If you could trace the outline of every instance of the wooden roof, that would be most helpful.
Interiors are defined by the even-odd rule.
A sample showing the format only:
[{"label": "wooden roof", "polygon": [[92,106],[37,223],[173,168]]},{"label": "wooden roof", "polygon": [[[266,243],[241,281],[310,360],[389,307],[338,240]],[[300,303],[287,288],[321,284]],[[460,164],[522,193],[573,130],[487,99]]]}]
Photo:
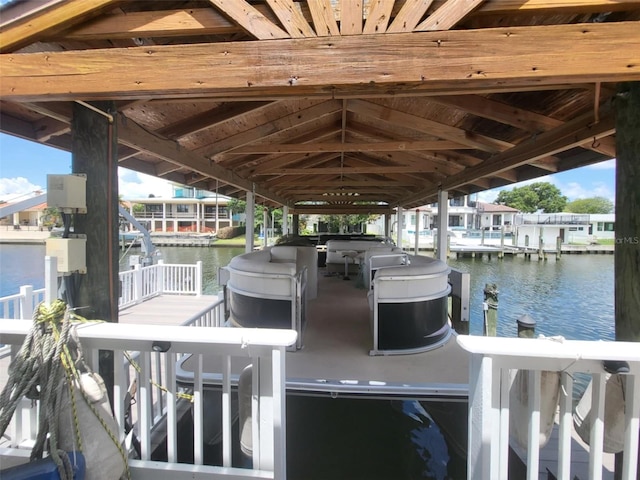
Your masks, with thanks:
[{"label": "wooden roof", "polygon": [[260,203],[290,206],[294,212],[380,212],[396,206],[410,208],[434,201],[440,188],[457,196],[598,162],[615,156],[614,102],[617,82],[640,80],[640,0],[211,0],[207,1],[25,0],[6,4],[0,13],[0,131],[68,150],[71,144],[70,125],[74,102],[115,101],[119,145],[119,166],[239,198],[254,190]]}]

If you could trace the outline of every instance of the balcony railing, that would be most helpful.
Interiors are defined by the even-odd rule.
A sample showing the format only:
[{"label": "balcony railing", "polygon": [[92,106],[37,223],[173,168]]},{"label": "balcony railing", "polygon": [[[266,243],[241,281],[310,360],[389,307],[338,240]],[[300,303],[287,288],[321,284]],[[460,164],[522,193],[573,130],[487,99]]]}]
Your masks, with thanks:
[{"label": "balcony railing", "polygon": [[528,402],[518,410],[528,412],[524,416],[524,431],[527,432],[527,479],[539,479],[541,405],[547,400],[541,392],[542,371],[558,372],[560,377],[557,464],[557,479],[573,480],[572,466],[571,433],[573,418],[573,377],[580,372],[592,375],[592,391],[590,417],[589,479],[597,480],[603,477],[603,451],[605,426],[605,388],[607,375],[603,367],[604,360],[629,362],[630,372],[622,375],[624,389],[624,404],[618,407],[624,416],[620,423],[624,425],[620,440],[624,447],[624,460],[620,479],[636,480],[638,465],[638,450],[640,403],[640,349],[636,342],[568,341],[560,338],[534,339],[458,336],[458,343],[471,354],[469,396],[468,478],[486,480],[507,479],[510,438],[510,413],[516,406],[510,404],[510,395],[515,369],[528,373],[526,385]]}]

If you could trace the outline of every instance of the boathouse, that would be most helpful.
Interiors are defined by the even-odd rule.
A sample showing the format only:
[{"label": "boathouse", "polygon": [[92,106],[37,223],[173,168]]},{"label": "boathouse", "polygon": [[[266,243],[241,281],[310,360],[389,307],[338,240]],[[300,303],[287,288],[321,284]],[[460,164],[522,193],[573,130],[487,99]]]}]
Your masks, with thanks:
[{"label": "boathouse", "polygon": [[[438,245],[446,245],[448,199],[617,158],[616,235],[624,241],[615,248],[616,336],[620,348],[608,347],[600,357],[585,345],[548,344],[542,356],[536,347],[504,350],[501,340],[460,335],[459,342],[470,353],[468,478],[507,478],[508,437],[499,400],[509,396],[498,388],[512,366],[525,352],[537,361],[534,367],[563,372],[563,382],[571,382],[563,368],[585,359],[587,371],[597,364],[595,405],[604,408],[604,359],[631,360],[631,412],[626,418],[624,477],[629,480],[637,473],[639,391],[636,342],[640,340],[640,259],[637,242],[640,230],[640,5],[636,0],[174,0],[12,0],[0,6],[0,132],[72,152],[73,174],[86,176],[86,212],[74,217],[74,233],[86,236],[86,271],[77,293],[86,317],[118,322],[118,166],[247,201],[247,226],[253,226],[253,206],[281,207],[292,216],[294,232],[298,214],[376,213],[387,216],[435,202],[439,205]],[[223,341],[186,332],[182,353],[214,348],[235,352],[254,342],[256,360],[272,361],[252,383],[279,393],[285,368],[284,349],[296,341],[295,335],[246,338],[235,329]],[[113,356],[118,349],[151,350],[148,330],[130,328],[119,344],[93,339],[95,358],[109,385],[115,385]],[[267,471],[262,478],[283,478],[286,474],[283,432],[275,428],[270,440],[256,445],[253,459]],[[196,452],[196,467],[170,461],[168,469],[149,461],[137,462],[134,478],[192,478],[207,470]],[[270,426],[284,424],[284,407],[279,397],[259,394],[261,412],[276,408]],[[570,479],[566,448],[560,447],[560,478]],[[529,478],[537,478],[537,449],[529,449]],[[601,456],[592,456],[592,478],[600,478]],[[602,425],[596,420],[595,444],[602,444]],[[247,252],[253,251],[253,232],[248,227]],[[143,445],[143,460],[149,460],[148,442]],[[565,415],[571,406],[569,397],[561,407]],[[230,473],[221,468],[213,478]],[[201,370],[192,379],[201,383]],[[437,248],[443,260],[447,249]],[[529,437],[538,441],[537,428]]]}]

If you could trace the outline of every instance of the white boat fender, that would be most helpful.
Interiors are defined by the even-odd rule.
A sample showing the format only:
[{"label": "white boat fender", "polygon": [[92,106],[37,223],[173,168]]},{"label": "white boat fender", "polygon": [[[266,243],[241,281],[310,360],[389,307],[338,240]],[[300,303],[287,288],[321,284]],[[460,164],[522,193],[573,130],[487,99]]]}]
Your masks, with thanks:
[{"label": "white boat fender", "polygon": [[253,454],[252,411],[252,365],[248,365],[242,372],[239,378],[238,385],[239,417],[240,439],[240,446],[243,453],[247,456],[251,458]]},{"label": "white boat fender", "polygon": [[[74,403],[69,396],[69,389],[63,387],[61,397],[58,430],[59,448],[69,451],[81,448],[86,460],[86,480],[117,480],[125,474],[126,466],[123,456],[124,450],[118,439],[118,426],[112,415],[106,388],[102,379],[97,373],[82,373],[77,381],[73,382],[73,390]],[[75,416],[80,436],[81,446],[76,444],[76,425],[74,421],[74,407],[75,403]]]},{"label": "white boat fender", "polygon": [[[510,407],[509,422],[510,437],[522,448],[526,449],[528,445],[529,404],[529,377],[533,372],[526,370],[517,370],[512,372],[509,403]],[[551,371],[542,371],[540,385],[540,421],[539,446],[543,447],[549,440],[553,429],[560,392],[560,373]]]},{"label": "white boat fender", "polygon": [[[606,374],[604,425],[604,453],[620,453],[624,448],[625,414],[625,391],[626,383],[622,374]],[[590,432],[593,421],[591,412],[592,390],[593,379],[588,385],[574,411],[573,419],[575,430],[586,444],[590,444]]]}]

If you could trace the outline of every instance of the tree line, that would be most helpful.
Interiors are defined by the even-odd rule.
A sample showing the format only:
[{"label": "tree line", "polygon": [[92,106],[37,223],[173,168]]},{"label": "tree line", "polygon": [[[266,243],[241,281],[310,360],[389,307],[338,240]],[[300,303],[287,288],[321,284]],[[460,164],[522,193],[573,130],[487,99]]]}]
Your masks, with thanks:
[{"label": "tree line", "polygon": [[537,212],[548,213],[568,212],[582,214],[603,214],[612,213],[614,209],[613,203],[606,198],[599,196],[589,198],[579,199],[569,202],[567,197],[554,185],[548,182],[537,182],[526,186],[500,191],[494,203],[505,205],[516,209],[524,213],[533,213]]}]

